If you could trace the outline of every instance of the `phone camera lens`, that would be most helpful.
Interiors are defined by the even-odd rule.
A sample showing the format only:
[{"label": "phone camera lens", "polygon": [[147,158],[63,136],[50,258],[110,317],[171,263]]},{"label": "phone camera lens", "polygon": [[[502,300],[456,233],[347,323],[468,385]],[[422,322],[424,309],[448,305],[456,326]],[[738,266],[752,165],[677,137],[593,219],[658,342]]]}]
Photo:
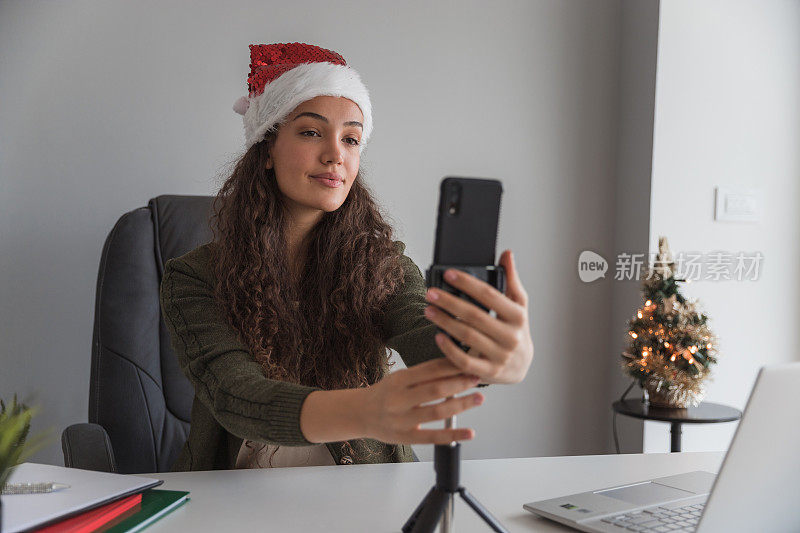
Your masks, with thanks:
[{"label": "phone camera lens", "polygon": [[453,183],[448,186],[446,191],[447,205],[447,212],[450,216],[454,216],[458,214],[459,210],[460,199],[461,193],[461,186],[457,183]]}]

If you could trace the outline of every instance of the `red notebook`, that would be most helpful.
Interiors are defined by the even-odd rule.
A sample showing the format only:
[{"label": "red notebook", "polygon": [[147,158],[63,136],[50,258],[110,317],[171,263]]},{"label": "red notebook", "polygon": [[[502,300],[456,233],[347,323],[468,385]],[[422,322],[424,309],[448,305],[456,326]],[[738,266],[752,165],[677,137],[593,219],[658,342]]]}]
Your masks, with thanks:
[{"label": "red notebook", "polygon": [[105,505],[46,527],[36,530],[37,533],[91,533],[141,503],[143,494],[139,493]]}]

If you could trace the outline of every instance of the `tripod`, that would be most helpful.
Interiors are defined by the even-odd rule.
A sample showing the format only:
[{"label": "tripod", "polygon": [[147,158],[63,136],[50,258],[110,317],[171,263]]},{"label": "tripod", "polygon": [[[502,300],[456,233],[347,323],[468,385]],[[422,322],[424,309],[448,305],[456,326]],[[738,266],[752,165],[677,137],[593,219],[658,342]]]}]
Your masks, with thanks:
[{"label": "tripod", "polygon": [[[497,533],[509,533],[499,521],[487,510],[463,487],[459,486],[460,464],[460,443],[453,442],[447,445],[435,445],[434,452],[434,467],[436,474],[436,482],[412,514],[401,530],[405,533],[433,533],[437,524],[441,521],[440,533],[450,533],[453,519],[455,495],[459,494],[466,503]],[[445,423],[448,428],[454,425],[454,416]]]},{"label": "tripod", "polygon": [[[509,533],[499,521],[474,498],[465,488],[460,486],[460,443],[452,442],[447,445],[434,445],[434,467],[436,474],[436,482],[420,503],[402,528],[403,533],[433,533],[437,524],[441,521],[440,533],[450,533],[454,514],[455,495],[459,493],[461,497],[496,533]],[[443,281],[443,273],[448,268],[457,268],[474,276],[494,286],[504,294],[506,285],[505,270],[502,266],[486,266],[440,265],[434,264],[426,272],[426,281],[428,286],[438,287],[466,300],[489,312],[487,308],[467,295],[462,293]],[[446,334],[464,350],[469,352],[470,348],[451,336],[446,331],[438,330]],[[445,429],[455,428],[455,415],[445,421]]]}]

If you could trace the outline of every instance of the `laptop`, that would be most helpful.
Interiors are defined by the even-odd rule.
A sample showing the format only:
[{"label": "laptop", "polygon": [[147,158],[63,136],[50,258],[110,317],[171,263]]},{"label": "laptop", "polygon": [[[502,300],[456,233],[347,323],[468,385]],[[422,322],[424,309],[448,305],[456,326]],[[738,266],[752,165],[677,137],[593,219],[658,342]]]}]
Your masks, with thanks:
[{"label": "laptop", "polygon": [[523,504],[525,510],[583,531],[607,533],[636,532],[667,532],[678,531],[704,533],[729,532],[800,532],[800,401],[800,362],[761,368],[742,417],[718,475],[699,471]]}]

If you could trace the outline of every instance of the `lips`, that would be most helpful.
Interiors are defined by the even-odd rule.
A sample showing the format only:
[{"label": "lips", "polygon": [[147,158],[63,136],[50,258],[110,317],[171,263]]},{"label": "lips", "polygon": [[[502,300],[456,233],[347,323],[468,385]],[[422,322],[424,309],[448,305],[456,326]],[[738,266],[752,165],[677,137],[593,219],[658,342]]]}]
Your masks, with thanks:
[{"label": "lips", "polygon": [[325,173],[321,174],[315,175],[310,176],[313,178],[326,179],[331,180],[342,181],[342,178],[338,175],[334,173]]},{"label": "lips", "polygon": [[344,183],[341,177],[335,174],[331,173],[326,173],[313,176],[310,177],[317,182],[331,188],[336,188],[340,187]]}]

